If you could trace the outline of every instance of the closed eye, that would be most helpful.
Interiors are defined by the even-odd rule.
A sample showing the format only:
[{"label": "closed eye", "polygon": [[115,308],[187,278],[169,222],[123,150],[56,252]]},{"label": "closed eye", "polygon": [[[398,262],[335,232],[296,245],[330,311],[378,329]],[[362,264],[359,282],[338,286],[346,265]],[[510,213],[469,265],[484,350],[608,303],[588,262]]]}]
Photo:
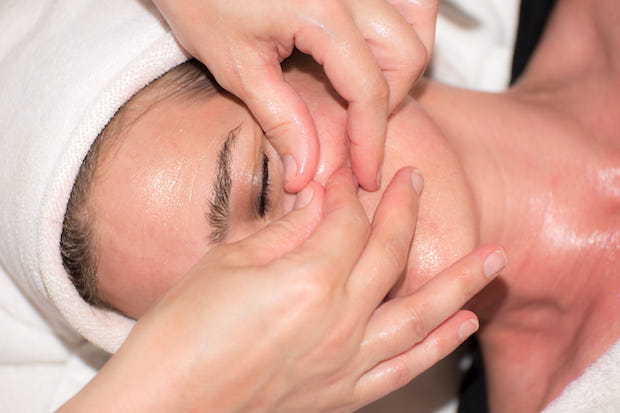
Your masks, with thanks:
[{"label": "closed eye", "polygon": [[259,217],[264,218],[269,211],[270,206],[269,197],[270,188],[269,165],[269,158],[264,152],[263,155],[262,180],[261,190],[257,199],[257,204],[256,209]]}]

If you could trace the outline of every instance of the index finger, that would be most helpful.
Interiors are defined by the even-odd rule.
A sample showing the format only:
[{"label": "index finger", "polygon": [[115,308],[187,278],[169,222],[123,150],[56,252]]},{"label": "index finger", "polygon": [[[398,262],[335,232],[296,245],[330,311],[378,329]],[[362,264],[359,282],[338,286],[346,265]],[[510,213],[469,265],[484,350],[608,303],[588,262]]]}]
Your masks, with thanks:
[{"label": "index finger", "polygon": [[312,272],[312,276],[324,277],[320,280],[325,287],[334,288],[340,286],[344,287],[352,272],[367,241],[370,230],[370,224],[357,196],[357,189],[353,182],[351,170],[344,168],[335,172],[329,180],[325,191],[324,212],[324,217],[313,233],[303,245],[286,256],[288,263],[292,260],[296,263],[295,267],[302,268],[307,268]]},{"label": "index finger", "polygon": [[347,129],[350,142],[350,150],[354,173],[361,186],[368,190],[377,190],[380,185],[380,168],[383,158],[389,108],[390,89],[385,77],[366,40],[353,20],[337,20],[331,24],[303,26],[296,33],[295,44],[303,52],[309,54],[322,66],[327,77],[338,94],[348,102],[347,115]]},{"label": "index finger", "polygon": [[347,286],[351,296],[358,302],[369,304],[359,310],[366,312],[363,316],[368,317],[385,297],[405,270],[414,234],[419,203],[418,199],[423,187],[423,178],[416,168],[407,167],[399,170],[386,189],[374,215],[371,235],[364,251]]},{"label": "index finger", "polygon": [[213,73],[217,80],[224,88],[243,100],[280,156],[283,161],[285,188],[288,192],[294,193],[299,191],[314,178],[318,164],[319,152],[318,137],[313,119],[304,101],[284,78],[276,50],[270,45],[245,44],[238,46],[236,54],[240,61],[225,70],[219,67],[217,62],[213,64]]}]

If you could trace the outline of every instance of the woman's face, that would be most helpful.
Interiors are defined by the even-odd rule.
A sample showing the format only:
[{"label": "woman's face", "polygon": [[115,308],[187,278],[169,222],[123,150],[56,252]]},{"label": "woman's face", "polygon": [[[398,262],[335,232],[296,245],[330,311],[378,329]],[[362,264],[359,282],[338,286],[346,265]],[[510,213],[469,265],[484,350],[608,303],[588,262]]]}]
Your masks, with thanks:
[{"label": "woman's face", "polygon": [[[170,97],[153,104],[123,135],[117,145],[98,167],[93,193],[95,217],[94,231],[97,242],[99,293],[104,300],[128,316],[138,318],[211,248],[219,242],[230,242],[244,238],[291,210],[296,196],[283,191],[281,160],[245,106],[225,93],[205,100]],[[400,166],[411,165],[419,167],[426,177],[414,247],[409,262],[408,274],[395,289],[395,293],[408,292],[416,288],[429,276],[471,248],[474,242],[471,203],[461,169],[453,153],[435,126],[411,99],[390,119],[382,189],[374,193],[359,191],[360,199],[371,217],[385,186]],[[315,120],[321,143],[320,165],[315,179],[323,183],[336,169],[349,164],[346,142],[346,108],[327,85],[319,69],[307,62],[287,71],[286,76],[306,101]]]}]

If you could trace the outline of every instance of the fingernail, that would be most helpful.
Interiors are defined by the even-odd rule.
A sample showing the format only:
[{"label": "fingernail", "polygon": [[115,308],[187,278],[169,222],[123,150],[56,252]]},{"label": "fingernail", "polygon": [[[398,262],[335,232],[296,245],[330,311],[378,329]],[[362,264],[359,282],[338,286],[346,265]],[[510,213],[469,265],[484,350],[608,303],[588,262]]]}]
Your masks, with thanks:
[{"label": "fingernail", "polygon": [[284,177],[286,183],[291,182],[295,177],[297,173],[297,165],[295,160],[292,156],[287,154],[283,156],[282,160],[284,168]]},{"label": "fingernail", "polygon": [[496,250],[487,257],[484,263],[483,269],[486,276],[490,278],[497,274],[506,264],[507,260],[506,254],[501,250]]},{"label": "fingernail", "polygon": [[420,196],[422,192],[424,185],[424,180],[419,169],[415,168],[414,167],[411,174],[411,178],[412,184],[418,196]]},{"label": "fingernail", "polygon": [[463,341],[469,337],[478,330],[479,326],[478,320],[474,319],[469,319],[461,324],[458,331],[458,335],[461,341]]},{"label": "fingernail", "polygon": [[311,186],[307,186],[301,191],[297,194],[294,206],[294,209],[299,209],[303,208],[310,203],[313,198],[314,194],[314,190]]},{"label": "fingernail", "polygon": [[376,179],[376,187],[379,188],[381,187],[382,177],[382,168],[380,168],[377,174]]}]

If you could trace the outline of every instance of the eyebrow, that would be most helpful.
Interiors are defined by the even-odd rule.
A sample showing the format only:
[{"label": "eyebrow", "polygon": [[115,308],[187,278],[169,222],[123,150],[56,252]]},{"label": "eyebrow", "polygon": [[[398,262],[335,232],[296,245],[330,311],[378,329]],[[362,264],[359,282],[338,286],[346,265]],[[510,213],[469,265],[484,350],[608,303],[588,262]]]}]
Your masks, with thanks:
[{"label": "eyebrow", "polygon": [[230,170],[231,158],[231,148],[241,128],[241,124],[228,133],[227,137],[218,154],[217,171],[213,187],[213,193],[209,202],[209,210],[207,215],[208,221],[212,229],[209,235],[209,239],[215,243],[220,243],[225,239],[229,231],[230,223],[230,198],[232,183]]}]

